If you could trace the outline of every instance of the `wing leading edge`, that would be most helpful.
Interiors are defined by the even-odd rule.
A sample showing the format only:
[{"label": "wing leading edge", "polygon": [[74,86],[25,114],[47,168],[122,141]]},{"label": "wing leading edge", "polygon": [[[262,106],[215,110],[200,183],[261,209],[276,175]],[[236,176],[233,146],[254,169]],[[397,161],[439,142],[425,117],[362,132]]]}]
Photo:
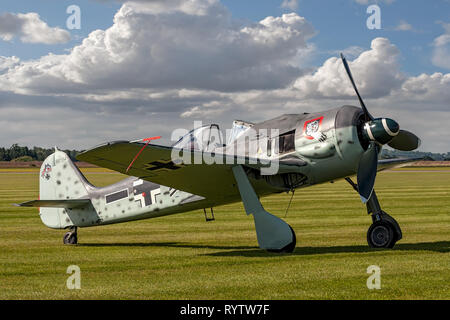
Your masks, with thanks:
[{"label": "wing leading edge", "polygon": [[419,161],[423,160],[423,158],[419,158],[415,157],[417,158],[407,158],[387,159],[380,160],[378,161],[378,165],[377,167],[378,171],[382,171],[395,168],[403,167]]}]

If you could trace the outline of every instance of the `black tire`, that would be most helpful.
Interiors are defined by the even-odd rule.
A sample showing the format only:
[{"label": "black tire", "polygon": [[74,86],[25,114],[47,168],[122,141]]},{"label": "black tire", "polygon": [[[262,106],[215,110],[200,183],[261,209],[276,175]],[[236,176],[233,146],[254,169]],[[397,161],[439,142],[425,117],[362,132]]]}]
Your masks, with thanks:
[{"label": "black tire", "polygon": [[394,226],[390,222],[386,221],[377,221],[372,224],[368,230],[367,235],[367,239],[369,247],[374,248],[392,248],[395,244],[397,240],[397,235],[396,237]]},{"label": "black tire", "polygon": [[63,243],[66,244],[70,244],[72,245],[77,244],[77,235],[76,233],[68,232],[64,235],[63,239]]}]

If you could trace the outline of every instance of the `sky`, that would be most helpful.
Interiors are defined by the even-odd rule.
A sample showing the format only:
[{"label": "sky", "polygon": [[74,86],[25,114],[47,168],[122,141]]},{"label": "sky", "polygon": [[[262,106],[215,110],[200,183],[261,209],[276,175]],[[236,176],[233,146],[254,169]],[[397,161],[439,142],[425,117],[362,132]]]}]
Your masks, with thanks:
[{"label": "sky", "polygon": [[[258,122],[286,113],[318,112],[348,104],[359,105],[339,57],[340,51],[345,54],[361,94],[372,115],[396,119],[402,128],[412,131],[422,139],[420,151],[443,152],[450,151],[450,27],[450,0],[416,0],[221,0],[140,0],[130,1],[108,0],[17,0],[2,2],[0,8],[0,146],[8,147],[15,143],[26,146],[59,147],[63,149],[85,149],[111,140],[129,140],[162,135],[161,143],[169,144],[179,137],[172,137],[172,132],[179,128],[191,129],[196,121],[219,124],[223,130],[229,129],[234,119]],[[380,16],[373,16],[373,4]],[[79,12],[67,9],[77,5]]]}]

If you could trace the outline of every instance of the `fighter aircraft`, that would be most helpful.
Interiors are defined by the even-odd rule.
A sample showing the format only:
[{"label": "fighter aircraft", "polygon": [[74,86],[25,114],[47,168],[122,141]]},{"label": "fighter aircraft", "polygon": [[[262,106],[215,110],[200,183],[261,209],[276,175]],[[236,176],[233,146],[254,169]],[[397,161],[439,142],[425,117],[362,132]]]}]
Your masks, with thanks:
[{"label": "fighter aircraft", "polygon": [[[392,248],[403,236],[397,221],[382,210],[374,189],[377,171],[404,165],[417,159],[378,160],[382,147],[386,144],[395,149],[409,151],[419,147],[420,139],[412,133],[401,129],[397,122],[389,118],[374,118],[369,112],[358,91],[345,57],[341,54],[343,64],[362,107],[344,106],[327,111],[315,113],[287,114],[259,123],[235,120],[228,141],[224,143],[218,126],[214,124],[195,128],[170,147],[150,143],[157,137],[134,141],[117,141],[106,143],[81,153],[77,159],[131,176],[119,182],[102,188],[91,185],[66,154],[57,150],[43,162],[40,173],[40,199],[19,204],[24,207],[39,207],[41,219],[46,226],[57,229],[70,229],[63,237],[63,244],[77,244],[77,228],[104,225],[157,217],[200,209],[210,209],[213,218],[213,207],[235,202],[242,201],[247,214],[253,216],[259,248],[276,252],[292,252],[297,244],[294,230],[282,219],[266,211],[260,201],[260,197],[276,193],[286,192],[340,179],[346,179],[360,196],[373,222],[367,233],[367,241],[371,248]],[[350,178],[356,175],[356,183]]]}]

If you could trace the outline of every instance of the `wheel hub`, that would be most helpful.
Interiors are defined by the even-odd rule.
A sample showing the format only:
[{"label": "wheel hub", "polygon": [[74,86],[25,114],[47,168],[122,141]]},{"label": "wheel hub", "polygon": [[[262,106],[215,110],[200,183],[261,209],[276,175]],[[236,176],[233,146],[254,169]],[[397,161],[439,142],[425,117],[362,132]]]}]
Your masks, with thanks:
[{"label": "wheel hub", "polygon": [[389,230],[384,226],[378,226],[376,227],[375,227],[372,233],[372,240],[376,245],[381,247],[387,244],[390,239],[389,238]]}]

